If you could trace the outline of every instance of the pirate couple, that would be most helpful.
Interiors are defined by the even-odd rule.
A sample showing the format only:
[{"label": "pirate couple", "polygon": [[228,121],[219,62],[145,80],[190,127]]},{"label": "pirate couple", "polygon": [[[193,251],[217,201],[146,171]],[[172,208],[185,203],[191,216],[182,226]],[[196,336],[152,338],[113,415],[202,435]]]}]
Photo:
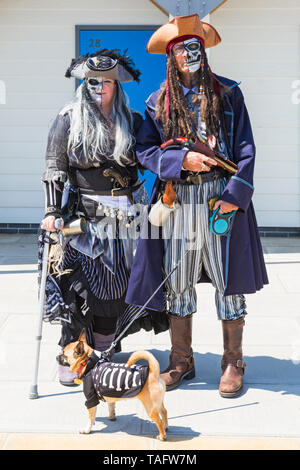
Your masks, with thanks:
[{"label": "pirate couple", "polygon": [[[235,81],[213,74],[207,62],[206,49],[217,45],[221,40],[218,31],[195,15],[174,18],[153,33],[146,48],[149,54],[166,54],[166,81],[146,101],[145,119],[129,107],[121,83],[140,78],[131,59],[115,50],[102,50],[73,61],[65,75],[83,80],[77,90],[75,100],[60,111],[50,130],[46,155],[46,170],[43,176],[46,195],[46,211],[40,234],[40,252],[48,234],[54,261],[47,277],[45,319],[62,322],[61,348],[78,337],[82,327],[88,327],[90,345],[100,351],[106,350],[126,325],[126,334],[135,333],[142,328],[157,333],[169,329],[171,340],[170,363],[162,375],[168,390],[178,387],[183,379],[192,379],[196,374],[192,346],[192,318],[197,309],[196,286],[197,282],[211,282],[215,289],[216,312],[223,329],[224,350],[219,391],[222,397],[234,397],[241,393],[245,365],[242,354],[242,338],[246,312],[245,295],[261,289],[268,281],[252,202],[255,149],[250,123],[242,92]],[[171,187],[176,198],[166,222],[156,228],[158,236],[149,236],[152,230],[151,212],[164,198],[167,187]],[[148,204],[147,195],[138,175],[138,170],[148,169],[157,175],[147,215]],[[211,229],[210,219],[214,215],[225,217],[233,214],[227,230],[221,234]],[[60,366],[60,381],[65,384],[74,382],[63,362]],[[235,166],[232,174],[216,163],[215,155]],[[206,151],[199,152],[196,144],[201,141]],[[84,231],[78,222],[81,218],[85,221]],[[132,210],[138,203],[140,210]]]}]

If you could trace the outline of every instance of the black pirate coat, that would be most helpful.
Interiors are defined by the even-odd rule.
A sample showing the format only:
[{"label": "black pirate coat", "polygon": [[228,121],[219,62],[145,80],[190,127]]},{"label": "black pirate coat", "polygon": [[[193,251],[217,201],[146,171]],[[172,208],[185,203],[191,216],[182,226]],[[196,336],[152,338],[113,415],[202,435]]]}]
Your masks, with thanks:
[{"label": "black pirate coat", "polygon": [[[225,94],[224,110],[225,114],[225,125],[227,134],[229,159],[236,163],[238,167],[238,173],[230,178],[220,198],[239,207],[231,231],[221,238],[222,258],[225,283],[225,290],[224,295],[245,294],[253,293],[261,289],[268,281],[264,259],[252,199],[254,189],[253,178],[255,155],[255,146],[249,117],[242,93],[237,82],[215,74],[216,78],[231,89],[231,94]],[[155,203],[159,192],[160,181],[167,181],[171,180],[180,182],[186,178],[182,169],[183,160],[188,150],[173,146],[163,151],[159,147],[164,141],[162,125],[156,120],[155,113],[156,102],[160,92],[159,90],[149,97],[145,114],[146,118],[140,129],[137,138],[137,156],[142,165],[157,175],[152,194],[150,204]],[[125,302],[132,305],[141,306],[156,292],[147,305],[148,309],[160,312],[165,309],[165,293],[163,288],[157,289],[162,281],[163,242],[161,236],[149,237],[151,230],[150,222],[146,222],[143,227],[131,273]],[[204,271],[199,282],[211,282]]]}]

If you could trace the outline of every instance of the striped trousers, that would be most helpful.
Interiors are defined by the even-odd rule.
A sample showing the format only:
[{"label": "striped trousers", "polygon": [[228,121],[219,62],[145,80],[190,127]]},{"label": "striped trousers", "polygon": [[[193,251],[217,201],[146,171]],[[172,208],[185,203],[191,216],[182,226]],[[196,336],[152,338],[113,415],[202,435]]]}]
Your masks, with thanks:
[{"label": "striped trousers", "polygon": [[63,269],[72,269],[76,263],[79,263],[82,273],[88,282],[89,288],[93,295],[102,300],[111,300],[120,299],[126,291],[129,277],[129,273],[125,262],[122,243],[119,239],[113,240],[114,261],[115,272],[111,272],[104,263],[101,256],[94,259],[75,249],[69,244],[65,250],[63,264]]},{"label": "striped trousers", "polygon": [[179,261],[179,266],[170,277],[166,283],[166,290],[169,314],[182,317],[194,313],[197,309],[197,299],[195,286],[200,278],[203,268],[210,279],[215,290],[215,302],[218,319],[223,320],[234,320],[246,314],[246,308],[244,295],[223,295],[225,289],[221,251],[221,239],[209,230],[209,218],[211,214],[208,207],[208,200],[213,197],[221,195],[226,183],[226,178],[221,178],[216,181],[207,182],[199,185],[184,185],[178,184],[176,190],[180,204],[180,208],[174,211],[163,229],[164,249],[164,258],[163,265],[166,276]]}]

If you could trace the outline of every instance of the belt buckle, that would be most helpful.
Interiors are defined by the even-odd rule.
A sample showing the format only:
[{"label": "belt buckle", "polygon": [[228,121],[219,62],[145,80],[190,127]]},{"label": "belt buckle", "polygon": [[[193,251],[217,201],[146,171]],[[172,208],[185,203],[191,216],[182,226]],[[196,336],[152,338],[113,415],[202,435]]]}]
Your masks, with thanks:
[{"label": "belt buckle", "polygon": [[200,172],[195,175],[193,175],[192,179],[192,183],[195,185],[199,184],[203,184],[203,176]]},{"label": "belt buckle", "polygon": [[190,174],[188,178],[190,183],[190,184],[195,185],[199,184],[200,182],[201,184],[201,176],[199,172],[195,173],[197,174],[193,173],[195,174]]}]

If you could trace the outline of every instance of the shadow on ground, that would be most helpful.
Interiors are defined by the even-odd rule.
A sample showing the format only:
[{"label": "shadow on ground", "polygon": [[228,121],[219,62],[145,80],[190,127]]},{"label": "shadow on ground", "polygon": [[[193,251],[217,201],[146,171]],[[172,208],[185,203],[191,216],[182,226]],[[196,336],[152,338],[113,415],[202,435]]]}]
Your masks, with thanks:
[{"label": "shadow on ground", "polygon": [[[147,432],[146,433],[142,431],[142,436],[149,436],[149,439],[158,434],[157,426],[149,420],[151,419],[144,419],[140,418],[134,414],[118,415],[118,404],[116,404],[116,410],[117,418],[115,421],[111,421],[106,417],[96,417],[96,423],[101,422],[103,426],[100,430],[93,430],[94,433],[100,433],[113,434],[122,431],[126,431],[127,434],[132,435],[138,435],[137,430],[141,429],[146,428]],[[200,433],[193,430],[187,426],[173,426],[169,421],[168,435],[179,435],[181,440],[187,440],[200,435]]]},{"label": "shadow on ground", "polygon": [[[285,394],[300,396],[300,364],[295,364],[292,360],[280,359],[269,356],[255,356],[257,357],[243,356],[246,363],[246,367],[244,381],[244,395],[248,388],[255,388],[273,391],[283,392]],[[196,371],[196,377],[190,381],[181,383],[180,388],[186,390],[210,390],[215,386],[217,391],[221,372],[221,355],[215,354],[209,352],[205,354],[194,352],[195,365]],[[156,357],[160,364],[161,370],[168,366],[169,350],[164,351],[153,349],[149,351]],[[116,362],[125,362],[130,354],[120,352],[113,357]],[[146,364],[145,360],[140,362]]]}]

